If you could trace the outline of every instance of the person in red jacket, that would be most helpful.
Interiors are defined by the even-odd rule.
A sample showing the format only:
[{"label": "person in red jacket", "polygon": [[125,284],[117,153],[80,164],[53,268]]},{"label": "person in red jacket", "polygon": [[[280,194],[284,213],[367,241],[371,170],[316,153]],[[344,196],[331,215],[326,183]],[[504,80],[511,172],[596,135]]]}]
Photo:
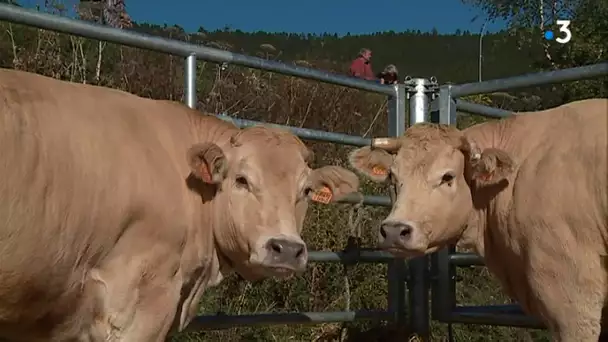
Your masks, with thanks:
[{"label": "person in red jacket", "polygon": [[372,70],[371,62],[372,52],[371,50],[366,48],[362,48],[359,53],[358,57],[351,63],[350,70],[350,74],[355,77],[367,80],[377,80]]}]

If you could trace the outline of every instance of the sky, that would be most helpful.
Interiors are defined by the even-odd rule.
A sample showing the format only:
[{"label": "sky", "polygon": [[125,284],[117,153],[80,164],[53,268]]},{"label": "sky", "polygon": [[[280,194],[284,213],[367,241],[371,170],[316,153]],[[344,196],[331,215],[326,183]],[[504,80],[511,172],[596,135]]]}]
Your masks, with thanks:
[{"label": "sky", "polygon": [[[483,16],[471,24],[471,19],[481,12],[473,8],[465,5],[459,0],[314,0],[299,1],[295,0],[183,0],[160,1],[145,0],[126,0],[127,11],[135,21],[169,25],[178,24],[189,32],[196,31],[201,25],[207,30],[213,30],[227,26],[245,31],[254,31],[310,33],[330,32],[342,35],[347,33],[358,34],[393,30],[397,32],[412,29],[418,29],[422,31],[430,31],[435,26],[440,33],[452,33],[457,29],[479,32],[485,20]],[[487,28],[490,32],[499,30],[505,26],[501,23],[488,23]]]}]

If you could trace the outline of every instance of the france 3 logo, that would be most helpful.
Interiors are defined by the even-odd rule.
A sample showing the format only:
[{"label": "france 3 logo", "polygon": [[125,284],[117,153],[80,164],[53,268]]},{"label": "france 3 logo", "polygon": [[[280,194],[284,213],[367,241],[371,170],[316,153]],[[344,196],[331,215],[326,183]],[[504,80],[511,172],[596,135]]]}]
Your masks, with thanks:
[{"label": "france 3 logo", "polygon": [[555,37],[554,31],[548,30],[544,32],[544,38],[547,40],[551,40],[555,39],[556,42],[560,44],[565,44],[569,42],[572,38],[572,34],[569,28],[571,21],[569,20],[557,20],[556,23],[559,29],[559,32],[563,35],[560,37]]}]

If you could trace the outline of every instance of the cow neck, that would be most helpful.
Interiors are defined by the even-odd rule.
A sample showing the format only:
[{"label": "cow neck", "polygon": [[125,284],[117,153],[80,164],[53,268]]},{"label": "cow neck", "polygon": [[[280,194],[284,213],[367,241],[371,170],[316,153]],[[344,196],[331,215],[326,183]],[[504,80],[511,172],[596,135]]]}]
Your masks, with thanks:
[{"label": "cow neck", "polygon": [[213,287],[219,285],[222,280],[228,275],[229,271],[227,268],[225,256],[222,255],[218,248],[214,248],[214,252],[212,256],[212,264],[210,265],[210,269],[209,280],[206,287]]},{"label": "cow neck", "polygon": [[193,111],[189,118],[189,124],[193,138],[193,143],[199,143],[209,141],[213,142],[221,146],[228,143],[232,135],[240,129],[233,124],[220,119],[212,115],[205,114],[201,115],[198,111]]},{"label": "cow neck", "polygon": [[[214,143],[221,147],[228,145],[232,135],[240,129],[232,123],[225,121],[211,115],[202,115],[198,112],[194,112],[190,117],[189,123],[192,133],[194,139],[193,143],[197,143],[209,141]],[[212,255],[214,265],[211,266],[212,272],[210,276],[209,286],[214,286],[220,283],[223,278],[234,271],[234,265],[230,258],[218,248],[215,231],[226,216],[223,211],[225,207],[221,202],[215,199],[203,205],[203,209],[204,215],[217,215],[219,212],[221,216],[211,220],[212,224],[210,233],[213,242],[212,246],[213,250]]]},{"label": "cow neck", "polygon": [[[204,206],[203,211],[205,216],[212,217],[214,218],[210,220],[209,231],[211,243],[213,261],[217,264],[213,268],[213,272],[217,272],[213,277],[218,277],[219,281],[234,271],[234,263],[226,253],[220,246],[222,246],[217,239],[223,238],[217,235],[220,230],[227,230],[229,231],[234,228],[230,226],[230,221],[226,219],[230,217],[227,203],[225,201],[228,199],[224,196],[220,196],[202,205]],[[231,236],[222,236],[230,240]]]},{"label": "cow neck", "polygon": [[[227,274],[234,270],[234,265],[233,263],[228,256],[221,251],[221,249],[216,247],[215,250],[215,255],[216,255],[219,266],[220,273],[225,274]],[[217,246],[217,242],[215,245]]]},{"label": "cow neck", "polygon": [[[476,252],[483,257],[485,253],[484,243],[486,236],[491,239],[497,232],[486,231],[488,228],[500,226],[499,222],[503,220],[504,213],[507,209],[512,190],[512,186],[507,186],[506,188],[492,187],[477,188],[471,180],[467,179],[471,187],[471,197],[473,201],[473,208],[467,223],[468,229],[475,229],[474,242]],[[512,133],[513,119],[505,119],[501,120],[491,121],[476,125],[464,130],[463,132],[469,141],[475,142],[476,146],[482,150],[489,148],[495,148],[503,150],[511,154],[514,152],[513,147],[518,145],[514,142]]]},{"label": "cow neck", "polygon": [[514,115],[508,118],[476,125],[464,130],[464,134],[470,141],[474,141],[480,149],[495,148],[507,152],[515,162],[515,168],[508,178],[509,184],[498,191],[497,188],[471,189],[474,202],[474,208],[469,222],[477,228],[477,248],[481,254],[484,250],[484,243],[485,239],[493,240],[499,238],[498,235],[508,234],[504,229],[509,229],[508,219],[507,215],[510,210],[514,190],[513,183],[517,177],[521,163],[526,159],[528,155],[537,149],[539,144],[543,143],[541,139],[534,141],[527,138],[538,134],[538,125],[530,124],[536,117],[532,115]]}]

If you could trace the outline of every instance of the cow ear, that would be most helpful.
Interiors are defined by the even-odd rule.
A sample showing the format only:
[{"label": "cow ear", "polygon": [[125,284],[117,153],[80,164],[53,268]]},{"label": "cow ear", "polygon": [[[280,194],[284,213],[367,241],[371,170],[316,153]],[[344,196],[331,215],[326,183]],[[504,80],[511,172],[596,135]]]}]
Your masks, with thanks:
[{"label": "cow ear", "polygon": [[375,182],[381,183],[386,181],[390,172],[390,168],[393,162],[393,155],[382,149],[373,149],[368,146],[356,149],[349,154],[349,162],[352,167]]},{"label": "cow ear", "polygon": [[192,174],[205,183],[210,184],[220,184],[225,179],[228,167],[225,154],[219,146],[211,142],[207,142],[205,143],[195,144],[188,149],[187,158]]},{"label": "cow ear", "polygon": [[355,173],[339,166],[325,166],[312,171],[309,177],[309,182],[311,191],[310,197],[313,201],[325,204],[339,200],[347,195],[358,192],[359,188],[359,179]]},{"label": "cow ear", "polygon": [[514,171],[515,164],[510,155],[504,150],[493,148],[488,148],[481,151],[477,148],[475,144],[471,144],[470,157],[470,164],[472,173],[471,178],[475,180],[477,184],[484,185],[496,184],[509,176]]}]

